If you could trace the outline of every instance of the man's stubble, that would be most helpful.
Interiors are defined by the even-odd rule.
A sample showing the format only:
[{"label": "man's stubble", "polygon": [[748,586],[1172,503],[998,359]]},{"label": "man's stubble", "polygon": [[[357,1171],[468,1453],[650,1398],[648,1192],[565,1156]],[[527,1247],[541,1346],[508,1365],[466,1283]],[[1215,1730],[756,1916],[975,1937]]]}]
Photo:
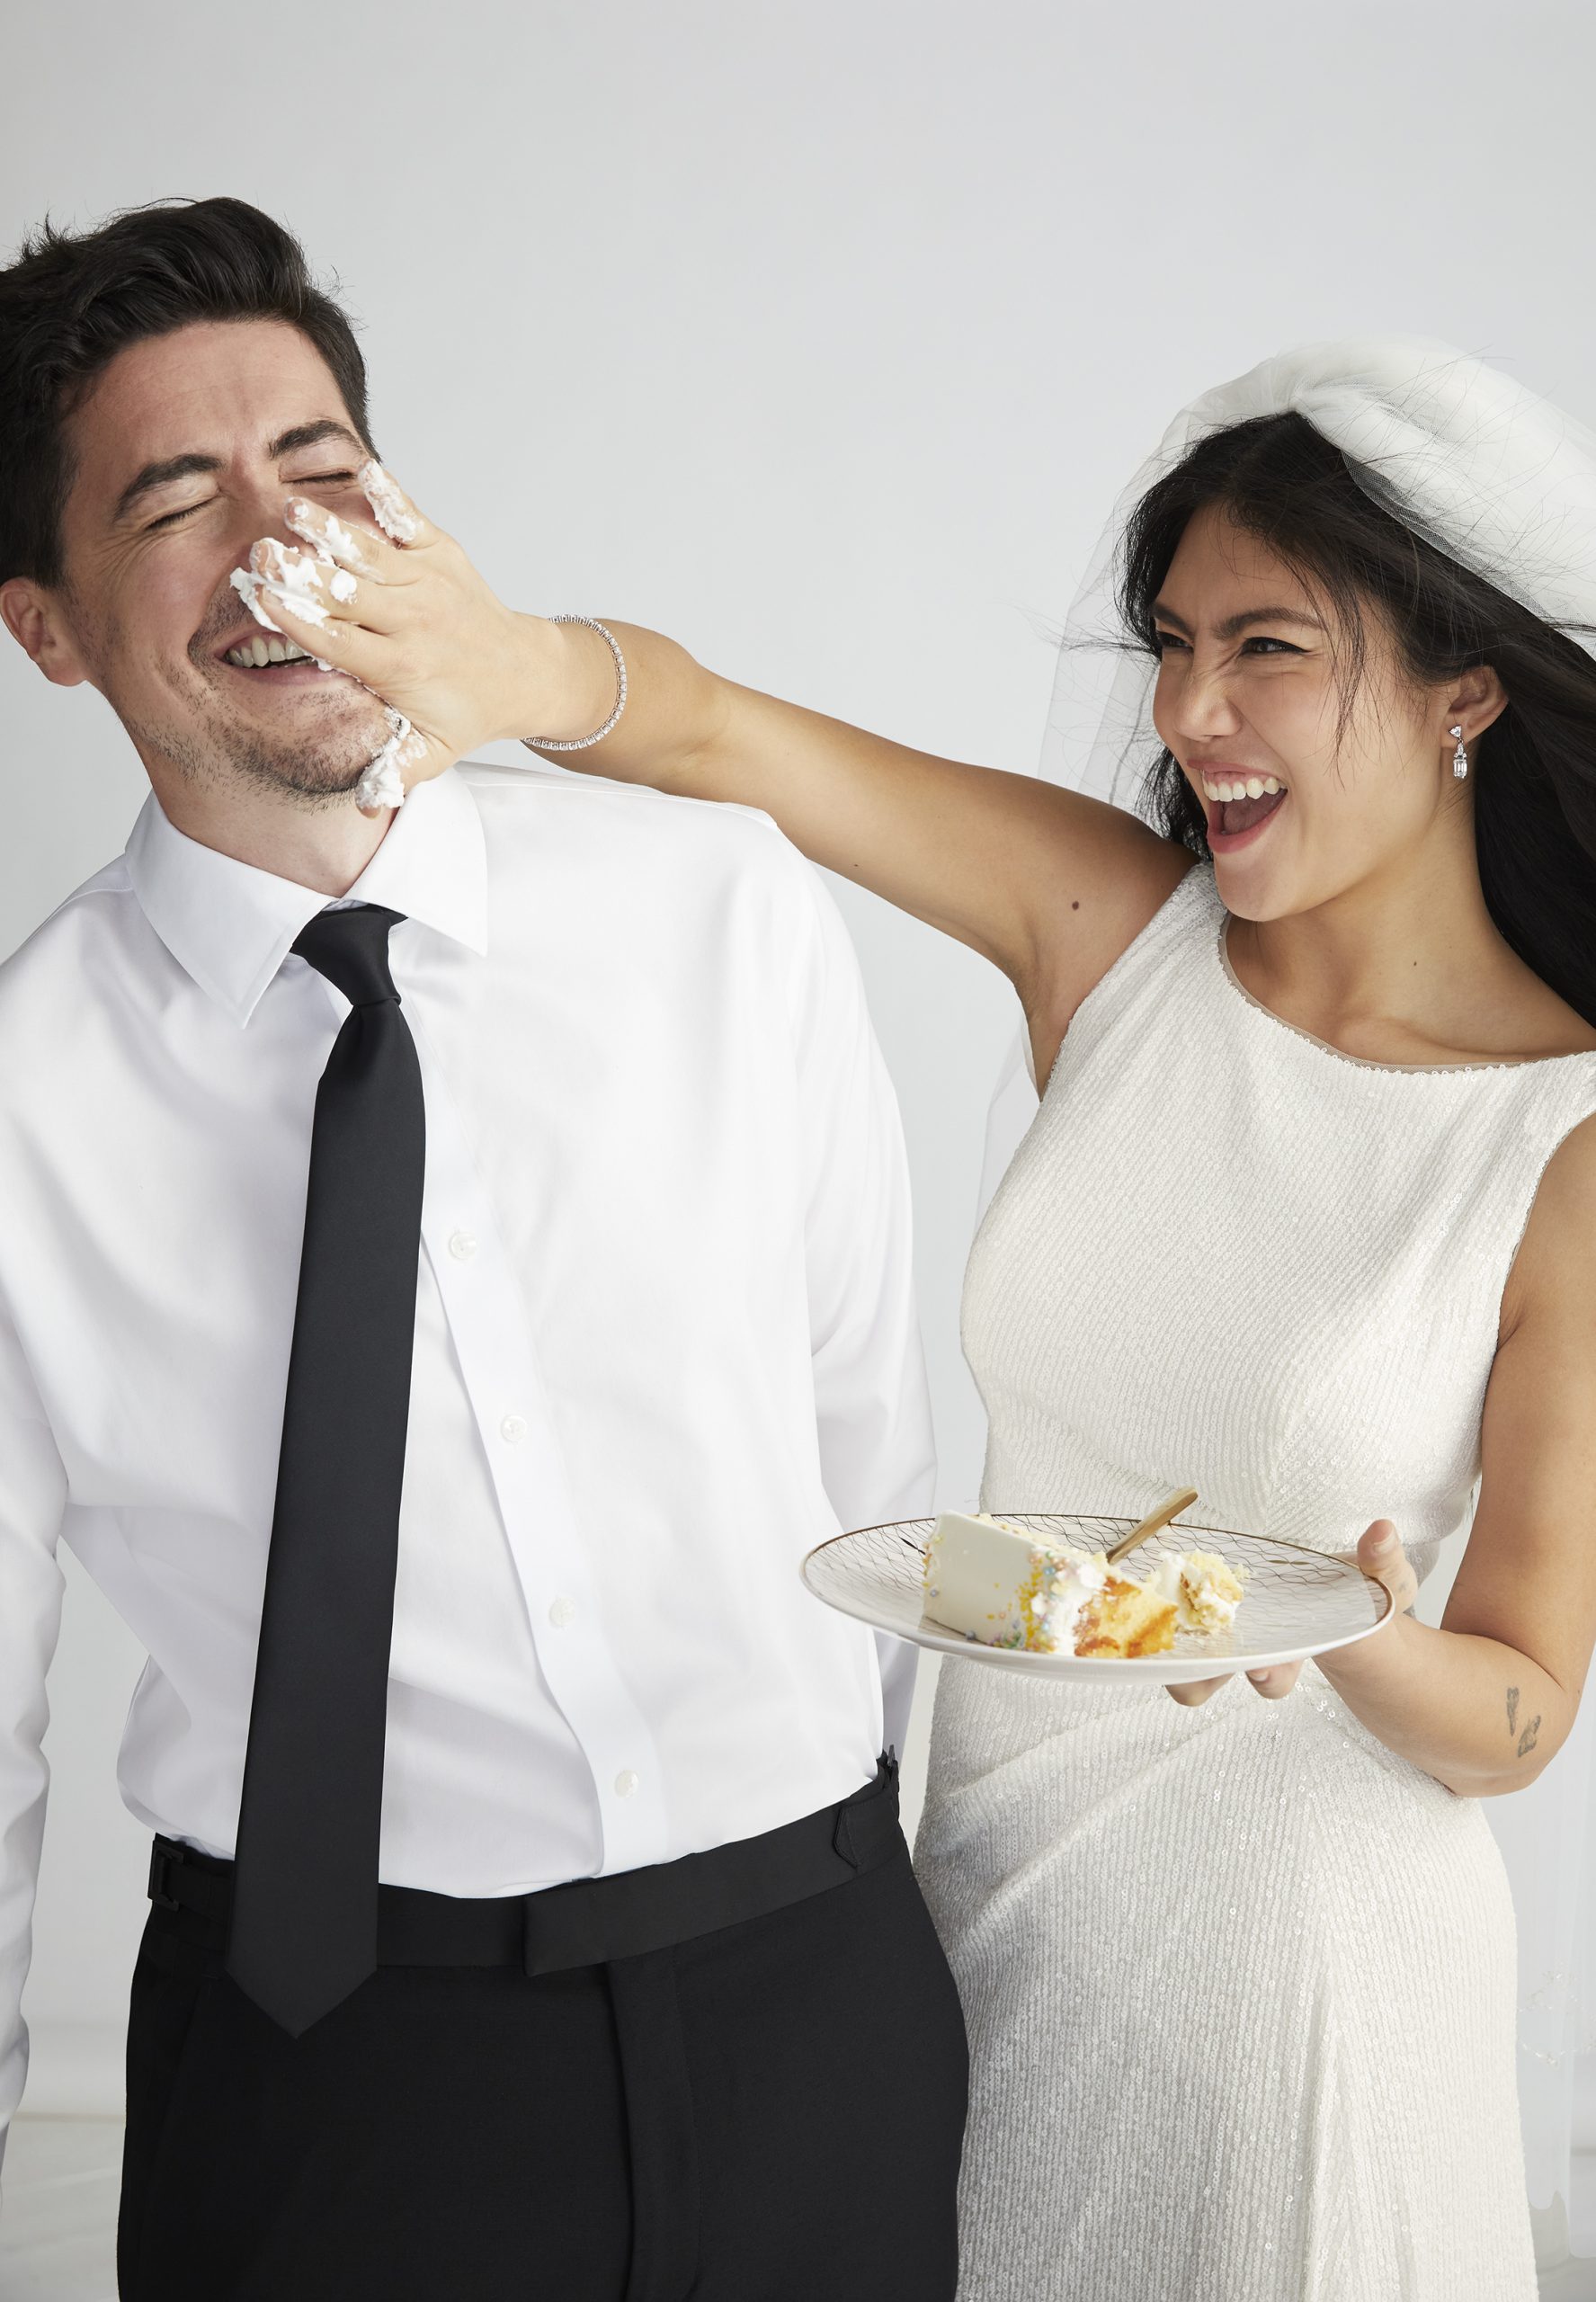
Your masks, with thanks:
[{"label": "man's stubble", "polygon": [[225,610],[218,602],[218,612],[191,645],[187,657],[205,692],[197,713],[181,714],[175,706],[168,722],[146,718],[119,696],[115,633],[92,617],[80,618],[80,630],[98,665],[96,682],[147,765],[152,758],[162,760],[197,788],[214,791],[245,785],[316,811],[337,806],[350,798],[389,733],[380,701],[353,683],[341,678],[307,710],[303,695],[293,734],[277,739],[231,712],[218,689],[219,675],[212,651]]},{"label": "man's stubble", "polygon": [[353,792],[388,734],[379,706],[371,700],[371,729],[361,727],[366,710],[352,710],[349,690],[326,696],[315,715],[304,711],[291,740],[273,740],[258,727],[240,723],[216,700],[197,725],[173,724],[163,727],[137,721],[125,711],[120,713],[135,745],[147,760],[152,751],[198,788],[215,790],[243,784],[284,798],[314,811],[343,802]]}]

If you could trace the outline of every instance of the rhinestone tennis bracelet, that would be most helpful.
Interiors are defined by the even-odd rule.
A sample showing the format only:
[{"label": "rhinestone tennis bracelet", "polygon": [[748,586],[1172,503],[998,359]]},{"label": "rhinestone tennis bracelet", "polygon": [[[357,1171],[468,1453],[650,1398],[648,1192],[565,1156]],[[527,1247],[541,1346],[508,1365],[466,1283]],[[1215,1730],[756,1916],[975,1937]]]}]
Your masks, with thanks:
[{"label": "rhinestone tennis bracelet", "polygon": [[573,752],[594,745],[609,736],[619,723],[626,706],[628,692],[628,673],[623,653],[612,633],[600,621],[580,614],[561,614],[550,620],[557,624],[578,624],[600,633],[609,647],[615,662],[618,684],[617,700],[610,716],[595,732],[578,739],[549,739],[531,737],[520,739],[529,747],[539,752]]}]

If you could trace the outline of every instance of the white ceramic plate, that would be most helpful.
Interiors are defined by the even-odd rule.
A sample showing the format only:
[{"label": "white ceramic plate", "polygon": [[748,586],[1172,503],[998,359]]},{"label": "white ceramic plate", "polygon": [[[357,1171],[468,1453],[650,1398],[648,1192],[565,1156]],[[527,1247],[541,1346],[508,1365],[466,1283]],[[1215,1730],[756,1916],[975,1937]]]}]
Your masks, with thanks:
[{"label": "white ceramic plate", "polygon": [[[1035,1676],[1104,1683],[1112,1681],[1166,1685],[1305,1659],[1353,1643],[1380,1627],[1393,1603],[1386,1590],[1344,1558],[1260,1537],[1178,1521],[1130,1555],[1138,1575],[1160,1554],[1194,1549],[1215,1553],[1244,1574],[1244,1597],[1230,1628],[1216,1635],[1178,1634],[1172,1649],[1143,1657],[1078,1657],[990,1646],[934,1622],[923,1613],[923,1562],[935,1521],[926,1519],[869,1528],[836,1537],[810,1552],[803,1566],[804,1581],[814,1594],[843,1613],[937,1652]],[[993,1514],[1029,1531],[1087,1550],[1105,1550],[1132,1529],[1134,1519],[999,1512]]]}]

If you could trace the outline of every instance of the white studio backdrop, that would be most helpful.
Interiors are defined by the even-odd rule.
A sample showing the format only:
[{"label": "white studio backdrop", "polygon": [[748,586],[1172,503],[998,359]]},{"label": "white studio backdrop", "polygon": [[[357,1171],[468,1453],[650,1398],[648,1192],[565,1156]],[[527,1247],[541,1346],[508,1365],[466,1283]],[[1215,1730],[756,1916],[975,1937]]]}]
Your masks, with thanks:
[{"label": "white studio backdrop", "polygon": [[[360,0],[262,24],[163,0],[138,12],[62,0],[9,18],[0,121],[0,242],[50,213],[66,225],[163,194],[240,193],[282,216],[341,285],[364,331],[379,447],[408,486],[516,605],[600,612],[660,626],[731,675],[961,756],[1025,770],[1036,762],[1053,668],[1049,643],[1113,496],[1178,405],[1291,340],[1388,330],[1451,338],[1596,421],[1596,306],[1588,290],[1596,17],[1580,0],[1386,0],[1324,11],[1251,0],[1084,6],[1074,1],[699,0],[689,5]],[[73,1572],[49,1740],[55,1771],[29,2009],[37,2042],[29,2110],[120,2109],[119,2051],[147,1844],[114,1797],[114,1749],[139,1656],[91,1586]],[[1013,1018],[1008,989],[974,957],[847,887],[842,888],[912,1146],[923,1298],[948,1503],[968,1502],[980,1475],[980,1408],[958,1352],[957,1308],[989,1087]],[[49,691],[9,647],[0,656],[0,953],[120,846],[145,788],[129,747],[96,697]],[[923,1732],[910,1757],[911,1804],[923,1771]]]}]

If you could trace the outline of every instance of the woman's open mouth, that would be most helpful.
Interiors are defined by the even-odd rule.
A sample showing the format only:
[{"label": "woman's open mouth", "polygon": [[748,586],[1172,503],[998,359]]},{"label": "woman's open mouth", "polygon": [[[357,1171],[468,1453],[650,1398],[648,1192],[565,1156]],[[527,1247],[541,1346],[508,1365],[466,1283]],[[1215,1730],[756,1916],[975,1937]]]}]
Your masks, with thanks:
[{"label": "woman's open mouth", "polygon": [[1209,845],[1216,853],[1231,853],[1250,842],[1277,816],[1288,795],[1287,790],[1275,776],[1245,775],[1234,771],[1196,771],[1208,807]]}]

